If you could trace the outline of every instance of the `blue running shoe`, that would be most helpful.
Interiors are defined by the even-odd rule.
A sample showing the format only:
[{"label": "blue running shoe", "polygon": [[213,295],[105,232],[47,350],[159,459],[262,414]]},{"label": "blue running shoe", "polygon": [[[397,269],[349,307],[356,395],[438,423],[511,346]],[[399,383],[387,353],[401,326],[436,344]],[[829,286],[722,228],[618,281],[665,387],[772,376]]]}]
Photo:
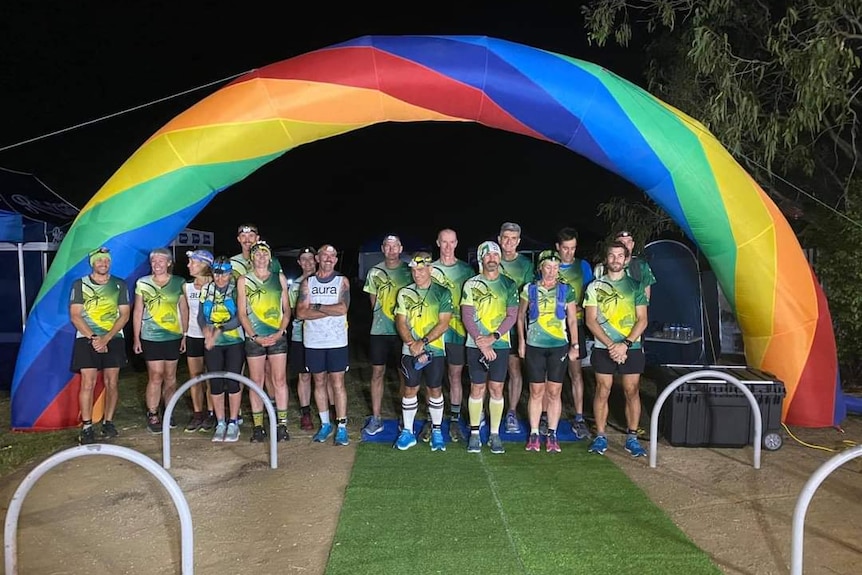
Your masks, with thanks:
[{"label": "blue running shoe", "polygon": [[416,445],[417,441],[415,436],[410,430],[406,429],[402,429],[395,443],[395,447],[400,450],[404,451]]},{"label": "blue running shoe", "polygon": [[324,423],[313,437],[313,441],[322,443],[326,442],[329,437],[332,433],[333,429],[331,423]]},{"label": "blue running shoe", "polygon": [[349,440],[347,428],[343,426],[338,426],[335,436],[334,440],[334,444],[340,446],[345,446],[349,445]]},{"label": "blue running shoe", "polygon": [[647,457],[647,451],[641,446],[639,442],[635,436],[628,436],[625,445],[625,450],[633,457]]},{"label": "blue running shoe", "polygon": [[499,434],[495,433],[491,433],[489,437],[488,443],[491,453],[496,454],[501,454],[505,453],[504,446]]},{"label": "blue running shoe", "polygon": [[384,426],[381,418],[372,415],[368,419],[367,424],[363,427],[362,432],[368,436],[372,436],[376,435],[384,430]]},{"label": "blue running shoe", "polygon": [[590,446],[588,450],[589,453],[595,453],[603,456],[607,449],[608,445],[607,438],[603,435],[598,435],[593,441]]},{"label": "blue running shoe", "polygon": [[505,428],[507,433],[513,434],[517,434],[521,433],[521,427],[517,415],[514,411],[508,411],[505,418]]},{"label": "blue running shoe", "polygon": [[432,429],[430,441],[431,449],[433,451],[446,451],[446,447],[441,428],[436,429]]},{"label": "blue running shoe", "polygon": [[481,439],[479,434],[471,433],[469,437],[467,449],[467,453],[480,453],[482,445]]}]

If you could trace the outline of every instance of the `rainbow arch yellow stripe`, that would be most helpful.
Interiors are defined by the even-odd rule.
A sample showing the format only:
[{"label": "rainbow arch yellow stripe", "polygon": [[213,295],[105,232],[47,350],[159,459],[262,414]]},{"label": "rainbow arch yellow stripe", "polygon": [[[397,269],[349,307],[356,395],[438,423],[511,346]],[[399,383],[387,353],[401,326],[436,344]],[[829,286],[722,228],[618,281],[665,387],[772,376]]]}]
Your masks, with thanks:
[{"label": "rainbow arch yellow stripe", "polygon": [[814,427],[834,425],[843,418],[834,336],[825,297],[788,223],[763,191],[700,123],[599,66],[562,55],[488,37],[434,36],[365,36],[267,66],[236,80],[187,110],[150,137],[86,204],[60,248],[29,319],[12,387],[12,422],[15,429],[55,429],[77,424],[76,377],[65,369],[75,335],[67,314],[68,293],[74,279],[88,273],[87,254],[94,246],[107,245],[114,251],[114,273],[132,279],[154,246],[166,245],[216,194],[297,146],[383,122],[450,121],[474,122],[565,146],[639,186],[683,228],[709,261],[736,312],[743,333],[749,364],[776,373],[788,389],[782,416],[786,423]]}]

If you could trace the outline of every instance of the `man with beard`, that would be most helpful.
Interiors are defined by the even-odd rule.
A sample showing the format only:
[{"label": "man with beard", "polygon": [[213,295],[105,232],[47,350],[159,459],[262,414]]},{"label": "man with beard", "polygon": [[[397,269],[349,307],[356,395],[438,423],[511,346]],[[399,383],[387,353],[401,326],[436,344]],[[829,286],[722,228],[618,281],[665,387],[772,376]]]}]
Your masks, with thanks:
[{"label": "man with beard", "polygon": [[625,397],[627,426],[625,450],[634,457],[646,456],[646,450],[638,443],[637,432],[641,410],[639,391],[639,380],[646,364],[641,344],[641,336],[647,326],[647,311],[648,301],[642,285],[625,273],[625,264],[630,255],[626,245],[615,240],[607,248],[605,254],[605,275],[591,282],[587,288],[584,303],[586,325],[594,335],[595,343],[591,356],[591,363],[595,371],[596,387],[593,406],[597,435],[589,447],[589,452],[603,455],[607,448],[606,426],[608,417],[608,402],[615,374],[620,374]]},{"label": "man with beard", "polygon": [[466,348],[466,358],[471,384],[468,405],[470,420],[470,436],[468,440],[468,453],[481,453],[480,425],[486,390],[489,396],[490,435],[488,442],[491,453],[498,454],[506,453],[499,434],[504,408],[503,388],[509,365],[510,345],[510,331],[517,321],[518,297],[514,281],[501,272],[502,249],[495,241],[485,241],[477,248],[477,255],[481,264],[481,273],[467,280],[462,288],[461,315],[467,333]]}]

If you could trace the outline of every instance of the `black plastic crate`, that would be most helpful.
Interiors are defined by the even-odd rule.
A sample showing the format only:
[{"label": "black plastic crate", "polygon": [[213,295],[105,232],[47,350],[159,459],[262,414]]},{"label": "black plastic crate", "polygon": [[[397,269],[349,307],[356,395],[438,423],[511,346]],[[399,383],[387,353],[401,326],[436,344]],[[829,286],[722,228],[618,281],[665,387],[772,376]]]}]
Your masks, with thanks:
[{"label": "black plastic crate", "polygon": [[[732,384],[721,379],[705,377],[687,382],[676,389],[666,400],[660,416],[660,429],[670,445],[679,446],[742,447],[754,443],[754,419],[751,406],[742,391]],[[669,365],[660,367],[657,377],[657,385],[660,391],[683,375],[706,369],[724,372],[737,378],[753,393],[761,412],[763,437],[780,433],[782,406],[786,391],[783,383],[767,372],[744,366],[709,366]],[[780,434],[776,448],[780,447]]]}]

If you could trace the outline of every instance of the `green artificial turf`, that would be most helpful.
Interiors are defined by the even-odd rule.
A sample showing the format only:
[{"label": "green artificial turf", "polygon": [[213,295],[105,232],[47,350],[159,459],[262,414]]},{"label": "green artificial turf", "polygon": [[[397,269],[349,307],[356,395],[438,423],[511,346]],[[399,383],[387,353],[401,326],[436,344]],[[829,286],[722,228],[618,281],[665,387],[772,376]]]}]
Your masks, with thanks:
[{"label": "green artificial turf", "polygon": [[403,452],[384,444],[362,443],[359,447],[325,574],[330,575],[457,573],[546,574],[719,574],[718,568],[609,459],[586,453],[586,444],[563,444],[562,454],[526,453],[522,444],[506,443],[507,454],[493,456],[485,447],[482,454],[468,454],[463,445],[449,445],[447,453],[432,453],[425,443]]}]

